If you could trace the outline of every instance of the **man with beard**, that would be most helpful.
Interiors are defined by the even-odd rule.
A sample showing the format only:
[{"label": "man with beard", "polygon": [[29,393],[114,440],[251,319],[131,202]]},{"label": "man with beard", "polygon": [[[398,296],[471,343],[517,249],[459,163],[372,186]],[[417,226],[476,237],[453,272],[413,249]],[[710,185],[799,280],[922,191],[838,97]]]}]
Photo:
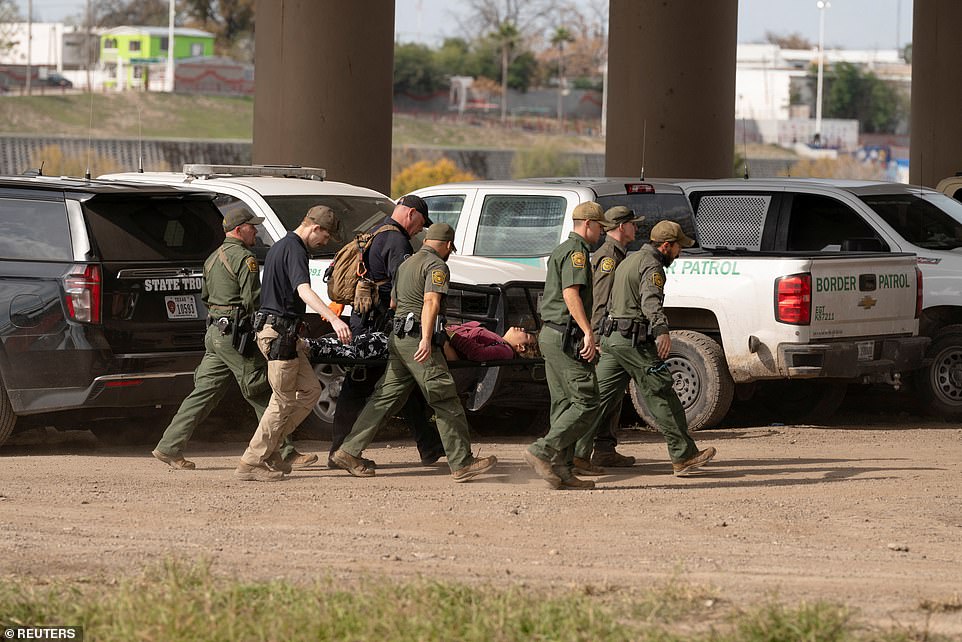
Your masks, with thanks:
[{"label": "man with beard", "polygon": [[672,376],[665,361],[671,348],[668,320],[663,308],[666,267],[670,266],[684,247],[691,247],[695,242],[686,236],[678,223],[671,221],[661,221],[652,228],[650,236],[651,242],[623,261],[616,270],[608,310],[608,318],[602,323],[602,353],[596,370],[602,409],[596,416],[602,418],[623,397],[629,379],[633,379],[656,423],[666,440],[675,476],[685,476],[707,463],[717,454],[714,446],[700,451],[689,435],[685,412],[672,386]]}]

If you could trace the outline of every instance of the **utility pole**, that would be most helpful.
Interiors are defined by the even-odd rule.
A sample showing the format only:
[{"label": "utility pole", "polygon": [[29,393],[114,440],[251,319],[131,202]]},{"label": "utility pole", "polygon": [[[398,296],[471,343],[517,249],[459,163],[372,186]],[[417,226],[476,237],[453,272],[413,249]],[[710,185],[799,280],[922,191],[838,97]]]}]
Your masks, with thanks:
[{"label": "utility pole", "polygon": [[175,13],[175,0],[169,0],[169,7],[168,44],[166,69],[165,76],[166,76],[165,87],[166,91],[172,93],[175,87],[174,78],[174,35]]},{"label": "utility pole", "polygon": [[25,88],[28,97],[32,92],[32,9],[33,0],[28,0],[28,23],[27,56]]}]

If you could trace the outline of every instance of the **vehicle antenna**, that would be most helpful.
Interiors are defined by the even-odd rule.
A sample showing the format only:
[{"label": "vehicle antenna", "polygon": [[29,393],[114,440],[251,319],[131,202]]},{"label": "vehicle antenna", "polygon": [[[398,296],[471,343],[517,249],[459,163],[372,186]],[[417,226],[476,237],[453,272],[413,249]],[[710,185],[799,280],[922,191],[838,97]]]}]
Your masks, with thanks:
[{"label": "vehicle antenna", "polygon": [[90,161],[92,146],[92,132],[93,110],[93,100],[94,92],[88,88],[90,97],[89,104],[88,140],[88,143],[86,159],[86,167],[84,177],[88,182],[91,178]]},{"label": "vehicle antenna", "polygon": [[745,119],[743,116],[742,120],[743,130],[743,139],[744,161],[744,179],[748,180],[750,177],[750,173],[748,152],[747,143],[747,124]]},{"label": "vehicle antenna", "polygon": [[144,165],[142,127],[142,120],[141,116],[142,112],[142,105],[138,105],[138,147],[139,151],[138,156],[138,173],[144,173]]},{"label": "vehicle antenna", "polygon": [[645,180],[645,166],[646,144],[646,135],[647,121],[645,118],[643,121],[643,139],[642,162],[640,176],[640,180],[643,181]]},{"label": "vehicle antenna", "polygon": [[786,162],[786,175],[787,177],[791,177],[791,164],[788,162]]}]

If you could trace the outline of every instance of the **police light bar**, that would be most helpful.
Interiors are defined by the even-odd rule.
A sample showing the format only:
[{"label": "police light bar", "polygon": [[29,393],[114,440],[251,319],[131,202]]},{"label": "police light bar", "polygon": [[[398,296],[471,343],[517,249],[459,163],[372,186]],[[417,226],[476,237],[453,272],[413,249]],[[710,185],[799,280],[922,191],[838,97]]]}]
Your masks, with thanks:
[{"label": "police light bar", "polygon": [[644,183],[629,183],[625,185],[626,191],[628,194],[649,193],[654,193],[655,191],[654,187],[650,184]]},{"label": "police light bar", "polygon": [[274,177],[293,178],[322,181],[326,179],[326,170],[321,168],[279,165],[254,165],[250,166],[232,165],[197,164],[184,164],[183,173],[187,176],[193,178],[206,178],[214,176]]}]

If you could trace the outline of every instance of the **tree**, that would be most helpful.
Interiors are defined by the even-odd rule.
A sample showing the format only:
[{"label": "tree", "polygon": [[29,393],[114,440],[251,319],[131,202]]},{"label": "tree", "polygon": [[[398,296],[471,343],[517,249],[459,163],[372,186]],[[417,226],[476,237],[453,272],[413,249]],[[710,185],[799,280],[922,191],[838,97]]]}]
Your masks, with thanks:
[{"label": "tree", "polygon": [[424,45],[411,43],[395,45],[394,62],[394,93],[422,94],[430,94],[445,86],[445,80],[438,67],[434,52]]},{"label": "tree", "polygon": [[94,23],[101,27],[114,27],[128,25],[159,26],[166,26],[169,21],[169,0],[94,0],[93,7]]},{"label": "tree", "polygon": [[778,34],[771,31],[766,31],[765,37],[766,42],[777,45],[783,49],[811,50],[814,45],[806,38],[799,33],[795,32],[788,34]]},{"label": "tree", "polygon": [[18,43],[14,39],[15,33],[11,25],[22,21],[23,20],[15,0],[0,0],[0,53],[5,52]]},{"label": "tree", "polygon": [[565,86],[564,48],[566,43],[574,42],[573,34],[562,26],[558,26],[552,35],[551,40],[551,44],[556,47],[558,54],[558,63],[557,67],[558,75],[558,105],[557,112],[559,126],[563,131],[564,125],[564,111],[563,98]]},{"label": "tree", "polygon": [[880,79],[873,72],[863,73],[856,65],[843,62],[835,65],[826,80],[827,89],[824,110],[825,116],[829,118],[843,118],[858,119],[862,131],[867,133],[894,132],[903,115],[902,103],[898,91],[890,84]]},{"label": "tree", "polygon": [[519,42],[520,38],[520,33],[514,23],[510,22],[503,22],[492,35],[500,50],[501,58],[501,83],[502,87],[501,104],[501,122],[506,121],[507,107],[507,96],[509,65],[511,61],[511,54]]},{"label": "tree", "polygon": [[425,160],[416,162],[402,169],[392,180],[392,195],[396,198],[420,188],[448,183],[476,180],[476,176],[470,172],[463,171],[451,160],[445,157],[433,162]]}]

